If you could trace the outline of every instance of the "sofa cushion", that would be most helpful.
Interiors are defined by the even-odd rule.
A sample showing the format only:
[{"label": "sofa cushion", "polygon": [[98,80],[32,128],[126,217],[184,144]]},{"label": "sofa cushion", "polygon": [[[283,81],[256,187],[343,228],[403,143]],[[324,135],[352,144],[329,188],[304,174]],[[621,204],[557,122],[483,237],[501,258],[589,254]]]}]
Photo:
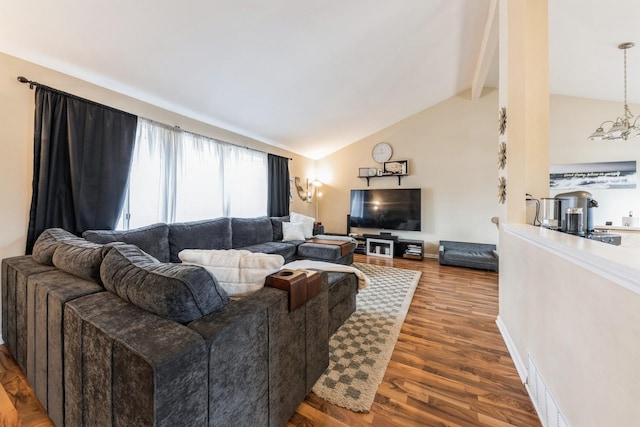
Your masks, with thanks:
[{"label": "sofa cushion", "polygon": [[286,242],[287,241],[305,241],[304,225],[300,223],[294,223],[291,222],[282,224],[283,236],[281,240]]},{"label": "sofa cushion", "polygon": [[162,262],[169,262],[170,258],[169,241],[169,226],[163,222],[130,230],[88,230],[83,233],[83,237],[91,242],[100,243],[122,242],[135,245]]},{"label": "sofa cushion", "polygon": [[53,255],[59,242],[67,240],[84,241],[83,239],[61,228],[50,228],[43,231],[39,236],[34,244],[32,254],[34,260],[41,264],[52,266],[53,264]]},{"label": "sofa cushion", "polygon": [[100,275],[100,267],[105,255],[110,250],[111,245],[103,245],[87,241],[83,239],[77,240],[73,239],[59,242],[52,257],[53,265],[59,269],[76,276],[102,285]]},{"label": "sofa cushion", "polygon": [[298,246],[298,256],[307,259],[332,261],[339,259],[342,255],[342,248],[337,245],[330,245],[318,243],[304,243]]},{"label": "sofa cushion", "polygon": [[279,241],[283,239],[283,232],[282,228],[283,226],[283,222],[290,222],[290,216],[283,216],[281,217],[271,217],[272,226],[273,230],[273,241]]},{"label": "sofa cushion", "polygon": [[219,286],[214,278],[203,268],[195,265],[162,263],[136,246],[123,244],[113,247],[105,257],[100,269],[100,274],[105,287],[125,300],[149,312],[180,323],[187,323],[219,309],[229,302],[228,294]]},{"label": "sofa cushion", "polygon": [[256,218],[232,218],[232,249],[241,248],[260,243],[273,241],[273,228],[270,218],[266,217],[258,217]]},{"label": "sofa cushion", "polygon": [[282,256],[285,260],[285,262],[289,262],[295,260],[297,248],[297,244],[302,242],[266,242],[248,246],[241,248],[251,252],[258,253],[273,254],[277,254]]},{"label": "sofa cushion", "polygon": [[290,217],[290,221],[293,223],[298,223],[303,224],[304,238],[308,239],[313,237],[313,234],[315,219],[311,217],[302,214],[291,212]]},{"label": "sofa cushion", "polygon": [[227,217],[216,218],[218,219],[169,224],[169,232],[170,262],[179,262],[178,253],[185,249],[232,249],[231,219]]},{"label": "sofa cushion", "polygon": [[240,297],[248,295],[258,290],[264,286],[266,276],[279,271],[284,263],[284,258],[280,255],[275,254],[255,253],[245,250],[233,250],[184,250],[180,252],[179,257],[183,263],[190,263],[202,266],[216,278],[220,286],[232,297]]}]

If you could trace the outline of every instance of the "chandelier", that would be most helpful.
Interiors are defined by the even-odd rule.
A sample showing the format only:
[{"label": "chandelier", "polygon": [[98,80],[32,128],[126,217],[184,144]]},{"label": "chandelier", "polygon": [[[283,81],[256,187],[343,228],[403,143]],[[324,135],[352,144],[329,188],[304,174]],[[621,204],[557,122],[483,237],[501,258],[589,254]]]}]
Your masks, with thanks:
[{"label": "chandelier", "polygon": [[[628,106],[627,99],[627,49],[632,48],[635,44],[632,42],[628,42],[618,45],[619,49],[623,50],[624,54],[624,112],[623,116],[619,117],[615,121],[604,121],[589,138],[591,140],[617,140],[621,139],[626,140],[630,133],[636,132],[636,137],[640,137],[640,123],[638,123],[638,118],[635,119]],[[606,132],[602,126],[608,123],[612,123],[611,127]]]}]

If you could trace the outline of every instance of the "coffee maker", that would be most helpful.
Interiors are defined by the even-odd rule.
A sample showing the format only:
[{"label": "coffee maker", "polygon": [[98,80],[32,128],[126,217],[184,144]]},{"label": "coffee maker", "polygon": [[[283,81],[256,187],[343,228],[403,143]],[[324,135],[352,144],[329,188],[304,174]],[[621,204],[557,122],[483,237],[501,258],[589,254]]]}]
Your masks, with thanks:
[{"label": "coffee maker", "polygon": [[564,232],[580,236],[584,236],[595,232],[594,221],[594,214],[593,209],[598,207],[598,202],[593,198],[591,193],[584,191],[574,191],[572,192],[562,193],[555,196],[556,204],[556,217],[558,220],[558,230]]},{"label": "coffee maker", "polygon": [[575,192],[562,193],[555,196],[555,198],[545,198],[541,199],[541,215],[540,226],[548,229],[560,231],[593,240],[597,240],[606,243],[617,245],[621,245],[621,236],[617,234],[612,234],[607,230],[596,230],[594,224],[595,221],[594,210],[598,206],[598,202],[592,197],[591,193],[584,191],[573,191]]}]

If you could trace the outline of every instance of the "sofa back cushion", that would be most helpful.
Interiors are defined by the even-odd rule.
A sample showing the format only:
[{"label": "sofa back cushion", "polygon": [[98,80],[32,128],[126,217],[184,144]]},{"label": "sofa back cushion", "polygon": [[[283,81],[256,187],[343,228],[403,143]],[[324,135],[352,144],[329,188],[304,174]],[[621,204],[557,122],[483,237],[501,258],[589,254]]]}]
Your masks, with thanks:
[{"label": "sofa back cushion", "polygon": [[113,230],[88,230],[83,233],[83,237],[91,242],[100,243],[122,242],[135,245],[162,262],[169,262],[170,258],[169,239],[169,228],[167,224],[162,223],[155,224],[130,230],[121,231]]},{"label": "sofa back cushion", "polygon": [[232,245],[231,234],[231,219],[227,217],[216,218],[218,219],[169,224],[169,232],[170,262],[179,262],[178,253],[185,249],[231,249]]},{"label": "sofa back cushion", "polygon": [[173,321],[185,324],[219,309],[229,302],[228,296],[213,277],[202,267],[185,264],[162,263],[134,245],[119,245],[111,248],[103,260],[100,270],[100,274],[105,287],[125,300],[145,310]]},{"label": "sofa back cushion", "polygon": [[44,230],[39,236],[34,244],[32,254],[34,260],[39,263],[45,265],[53,266],[53,256],[59,242],[68,240],[81,241],[85,240],[61,228],[50,228]]},{"label": "sofa back cushion", "polygon": [[273,230],[273,241],[281,241],[283,238],[283,228],[282,222],[289,222],[290,220],[289,216],[283,216],[281,217],[271,217],[272,226]]},{"label": "sofa back cushion", "polygon": [[268,217],[259,217],[255,218],[232,218],[232,248],[237,249],[261,243],[269,242],[273,241],[273,229],[271,219]]},{"label": "sofa back cushion", "polygon": [[112,245],[104,245],[91,242],[81,239],[71,239],[58,242],[52,258],[53,265],[59,269],[76,276],[102,285],[100,275],[100,266],[107,252],[111,249]]}]

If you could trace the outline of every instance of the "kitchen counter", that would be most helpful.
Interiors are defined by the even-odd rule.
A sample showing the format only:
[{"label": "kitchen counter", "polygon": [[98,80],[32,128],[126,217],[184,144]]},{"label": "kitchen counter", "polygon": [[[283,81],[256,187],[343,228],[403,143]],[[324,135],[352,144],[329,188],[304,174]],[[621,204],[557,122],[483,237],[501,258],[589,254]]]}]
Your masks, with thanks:
[{"label": "kitchen counter", "polygon": [[611,232],[622,236],[622,241],[621,246],[630,249],[636,250],[636,251],[640,250],[640,227],[610,226],[597,226],[594,228],[598,231]]}]

